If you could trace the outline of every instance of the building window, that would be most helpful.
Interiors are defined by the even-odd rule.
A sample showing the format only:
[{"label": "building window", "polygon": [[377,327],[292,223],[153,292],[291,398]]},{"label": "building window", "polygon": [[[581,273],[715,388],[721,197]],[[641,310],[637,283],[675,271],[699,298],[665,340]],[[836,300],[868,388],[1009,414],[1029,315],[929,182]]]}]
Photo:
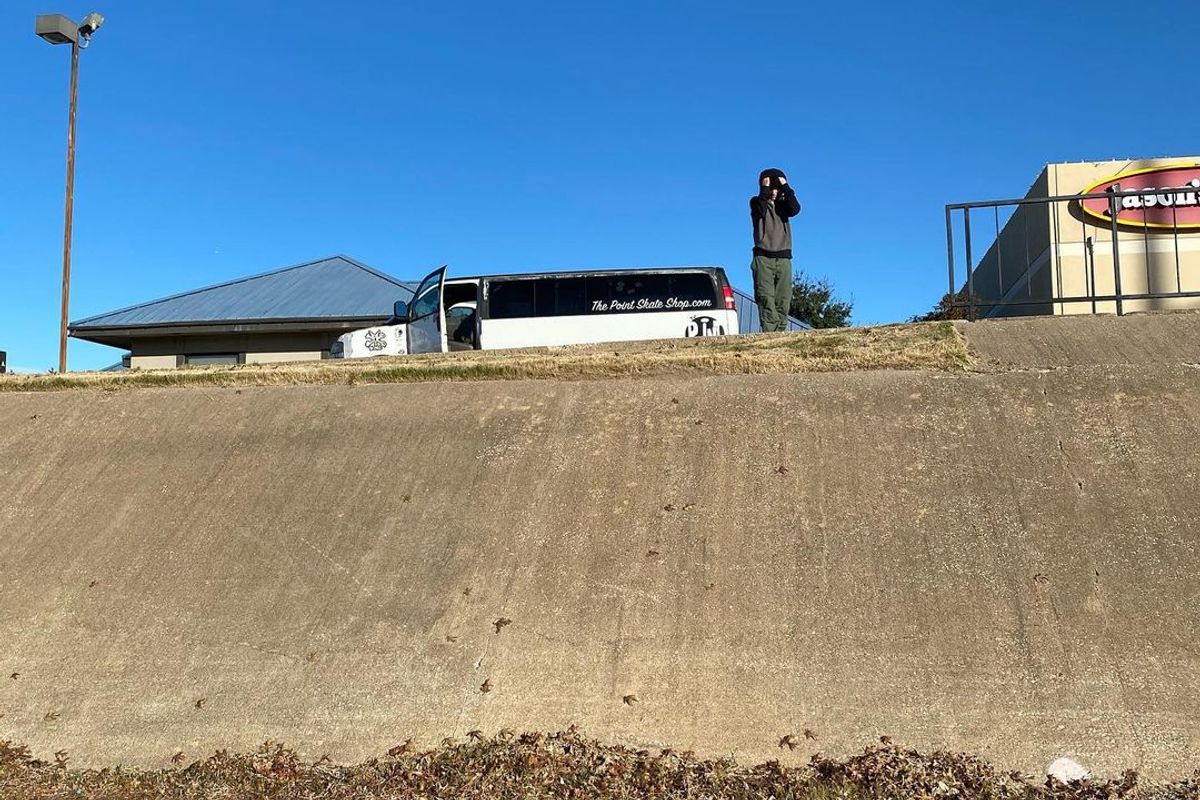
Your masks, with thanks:
[{"label": "building window", "polygon": [[185,354],[183,357],[183,366],[234,365],[241,363],[240,355],[236,353],[206,353],[204,354]]}]

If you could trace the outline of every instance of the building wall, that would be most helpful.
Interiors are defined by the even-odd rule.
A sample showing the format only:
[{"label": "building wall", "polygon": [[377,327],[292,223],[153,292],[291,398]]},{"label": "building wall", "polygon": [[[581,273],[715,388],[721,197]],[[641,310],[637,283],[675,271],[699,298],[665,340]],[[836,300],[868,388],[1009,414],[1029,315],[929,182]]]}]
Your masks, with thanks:
[{"label": "building wall", "polygon": [[202,335],[147,337],[135,340],[131,349],[130,367],[146,369],[174,368],[185,364],[187,356],[235,354],[241,363],[273,363],[318,360],[328,355],[329,348],[340,332]]},{"label": "building wall", "polygon": [[135,352],[130,355],[129,364],[130,369],[158,369],[175,368],[178,364],[176,355],[139,355]]},{"label": "building wall", "polygon": [[[1062,202],[1047,206],[1026,206],[1027,213],[1015,212],[974,272],[975,294],[984,301],[1004,297],[1011,300],[1029,296],[1032,302],[1027,306],[985,309],[988,315],[1116,313],[1116,302],[1051,302],[1051,298],[1115,294],[1115,275],[1111,227],[1094,223],[1080,213],[1077,203]],[[1200,232],[1142,231],[1120,228],[1118,234],[1122,295],[1152,292],[1200,291]],[[1050,164],[1027,193],[1027,198],[1079,194],[1101,180],[1139,170],[1185,164],[1200,164],[1200,157]],[[1173,298],[1157,300],[1130,300],[1123,303],[1125,313],[1200,308],[1200,298]],[[991,211],[975,211],[972,224],[990,224],[991,220],[978,219]],[[1031,253],[1029,272],[1023,270],[1025,251]]]},{"label": "building wall", "polygon": [[[1051,214],[1044,205],[1024,205],[1007,210],[979,209],[971,211],[972,241],[988,240],[980,235],[990,232],[995,238],[974,272],[972,291],[980,300],[1029,300],[1030,304],[994,310],[996,315],[1032,315],[1053,313],[1049,300],[1052,289],[1049,271],[1046,267],[1051,241]],[[1025,197],[1045,197],[1048,190],[1048,170],[1043,170],[1027,193]],[[993,312],[985,306],[983,313]],[[1005,222],[1005,213],[1012,214]]]}]

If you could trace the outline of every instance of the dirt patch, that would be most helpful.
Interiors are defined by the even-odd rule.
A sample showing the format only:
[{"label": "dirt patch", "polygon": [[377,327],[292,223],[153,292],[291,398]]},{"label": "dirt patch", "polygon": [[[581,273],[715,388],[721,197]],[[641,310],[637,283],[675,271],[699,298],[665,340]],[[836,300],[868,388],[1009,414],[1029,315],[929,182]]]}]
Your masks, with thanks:
[{"label": "dirt patch", "polygon": [[115,389],[145,387],[386,384],[415,382],[541,379],[591,379],[683,374],[767,374],[891,369],[964,370],[972,363],[963,337],[950,322],[705,339],[663,341],[382,358],[347,361],[336,360],[288,364],[27,376],[0,376],[0,391],[52,391],[83,388]]}]

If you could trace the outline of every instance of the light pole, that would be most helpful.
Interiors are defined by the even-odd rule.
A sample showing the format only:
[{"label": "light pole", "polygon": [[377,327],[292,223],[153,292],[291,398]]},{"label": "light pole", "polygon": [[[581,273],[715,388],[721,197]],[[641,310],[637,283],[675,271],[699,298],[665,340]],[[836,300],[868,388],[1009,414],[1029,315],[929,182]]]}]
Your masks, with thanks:
[{"label": "light pole", "polygon": [[67,338],[73,210],[73,196],[78,67],[80,50],[86,48],[90,42],[91,37],[104,21],[104,17],[95,11],[85,17],[83,23],[78,25],[62,14],[40,15],[35,20],[35,34],[51,44],[71,44],[72,51],[67,149],[67,164],[63,263],[61,321],[60,327],[59,372],[64,373],[67,369]]}]

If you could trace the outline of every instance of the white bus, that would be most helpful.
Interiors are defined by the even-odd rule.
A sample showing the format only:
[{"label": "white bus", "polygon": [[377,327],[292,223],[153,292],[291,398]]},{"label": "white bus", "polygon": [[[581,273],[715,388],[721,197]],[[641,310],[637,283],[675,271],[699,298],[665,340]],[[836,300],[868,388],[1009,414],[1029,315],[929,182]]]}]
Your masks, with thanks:
[{"label": "white bus", "polygon": [[739,333],[735,297],[723,269],[715,267],[644,269],[483,276],[446,280],[444,266],[421,280],[410,303],[397,302],[393,318],[386,325],[354,331],[341,337],[330,352],[334,358],[611,342],[638,340],[731,335]]}]

